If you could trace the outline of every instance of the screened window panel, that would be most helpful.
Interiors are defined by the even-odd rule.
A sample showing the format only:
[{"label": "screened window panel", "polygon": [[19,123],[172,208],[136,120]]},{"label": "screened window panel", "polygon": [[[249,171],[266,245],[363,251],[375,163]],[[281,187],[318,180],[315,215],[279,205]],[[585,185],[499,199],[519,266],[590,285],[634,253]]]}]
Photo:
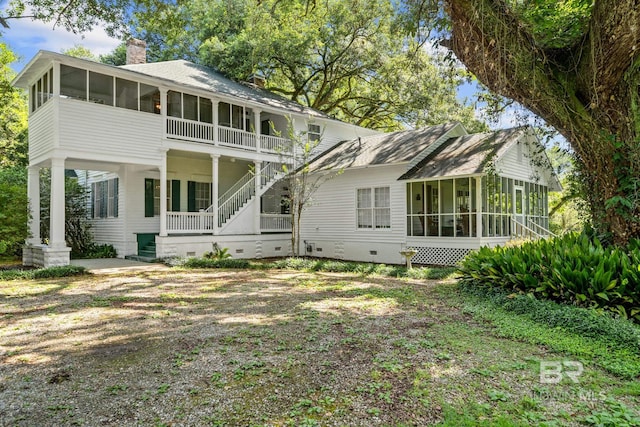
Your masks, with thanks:
[{"label": "screened window panel", "polygon": [[168,91],[167,98],[168,98],[167,113],[168,116],[173,117],[182,118],[182,106],[181,93],[173,91]]},{"label": "screened window panel", "polygon": [[231,108],[230,104],[223,102],[218,103],[218,121],[219,125],[227,127],[231,127],[231,117],[230,108]]},{"label": "screened window panel", "polygon": [[212,103],[210,99],[204,98],[199,98],[199,118],[200,122],[209,123],[213,123],[213,112]]},{"label": "screened window panel", "polygon": [[61,96],[75,99],[86,100],[87,98],[87,71],[62,64],[60,66],[61,77],[60,86],[60,92]]},{"label": "screened window panel", "polygon": [[374,192],[375,196],[375,207],[378,208],[383,208],[381,207],[388,208],[390,205],[390,191],[389,187],[378,187],[380,188],[375,188]]},{"label": "screened window panel", "polygon": [[116,106],[122,108],[134,110],[138,110],[138,83],[133,81],[128,80],[119,78],[116,78]]},{"label": "screened window panel", "polygon": [[358,189],[357,192],[357,207],[360,208],[370,208],[371,206],[371,189],[367,188],[368,189]]},{"label": "screened window panel", "polygon": [[113,77],[111,76],[93,72],[89,72],[89,100],[95,103],[113,106],[114,102],[113,89]]},{"label": "screened window panel", "polygon": [[196,121],[198,120],[198,98],[199,97],[187,94],[183,94],[183,118],[186,119]]},{"label": "screened window panel", "polygon": [[140,111],[156,114],[160,114],[160,92],[157,87],[144,84],[140,83]]}]

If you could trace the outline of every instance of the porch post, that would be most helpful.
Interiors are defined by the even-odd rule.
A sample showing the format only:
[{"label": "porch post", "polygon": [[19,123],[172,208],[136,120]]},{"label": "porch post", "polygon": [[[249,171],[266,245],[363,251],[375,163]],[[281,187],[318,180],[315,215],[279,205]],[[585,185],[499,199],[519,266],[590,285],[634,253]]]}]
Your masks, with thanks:
[{"label": "porch post", "polygon": [[66,248],[65,233],[65,171],[64,166],[65,162],[65,158],[51,158],[51,165],[50,204],[50,227],[49,246],[52,248]]},{"label": "porch post", "polygon": [[30,166],[28,169],[28,189],[29,209],[31,216],[29,223],[29,227],[30,237],[28,237],[26,243],[33,245],[37,245],[41,244],[40,231],[40,194],[39,181],[40,168],[35,166]]},{"label": "porch post", "polygon": [[219,180],[219,159],[220,155],[216,154],[211,154],[212,164],[212,177],[211,196],[213,219],[213,227],[212,231],[213,235],[218,235],[219,231],[219,225],[218,220],[219,216],[218,212],[219,206],[218,202],[219,194],[219,190],[218,186]]},{"label": "porch post", "polygon": [[257,152],[261,152],[261,127],[260,118],[261,110],[257,109],[253,109],[254,115],[254,119],[255,127],[254,131],[256,136],[256,148]]},{"label": "porch post", "polygon": [[167,123],[168,100],[168,93],[167,89],[160,88],[160,112],[162,119],[163,126],[162,134],[164,140],[167,136],[167,129],[168,121]]},{"label": "porch post", "polygon": [[217,146],[219,142],[219,116],[218,111],[219,101],[217,100],[212,99],[212,109],[214,132],[214,145]]},{"label": "porch post", "polygon": [[482,224],[482,208],[483,204],[482,195],[482,184],[481,186],[482,177],[476,177],[476,213],[477,211],[476,219],[476,223],[477,237],[481,239],[483,235]]},{"label": "porch post", "polygon": [[166,204],[167,196],[167,168],[166,164],[167,160],[167,151],[163,150],[161,154],[160,177],[160,235],[162,237],[167,237],[167,202]]},{"label": "porch post", "polygon": [[260,192],[261,178],[261,161],[254,161],[255,169],[255,173],[254,177],[255,181],[255,192],[256,198],[254,206],[254,228],[255,234],[260,234],[261,212],[261,200],[259,192]]}]

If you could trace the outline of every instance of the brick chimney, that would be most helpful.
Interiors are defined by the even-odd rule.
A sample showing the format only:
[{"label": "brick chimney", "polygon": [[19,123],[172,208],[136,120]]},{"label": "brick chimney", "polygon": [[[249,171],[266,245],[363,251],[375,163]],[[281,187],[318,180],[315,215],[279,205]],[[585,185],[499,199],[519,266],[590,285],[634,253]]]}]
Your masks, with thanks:
[{"label": "brick chimney", "polygon": [[146,42],[142,40],[132,38],[127,41],[126,48],[126,65],[137,64],[146,64]]}]

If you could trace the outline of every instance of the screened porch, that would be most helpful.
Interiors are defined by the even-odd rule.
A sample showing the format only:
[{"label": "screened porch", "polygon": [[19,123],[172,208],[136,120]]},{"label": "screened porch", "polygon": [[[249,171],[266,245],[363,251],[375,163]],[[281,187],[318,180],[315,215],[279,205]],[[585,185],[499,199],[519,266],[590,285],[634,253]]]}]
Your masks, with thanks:
[{"label": "screened porch", "polygon": [[509,237],[522,234],[523,229],[530,230],[533,234],[544,235],[548,234],[549,223],[548,214],[548,190],[546,185],[492,175],[428,180],[408,182],[406,187],[407,236],[444,237]]}]

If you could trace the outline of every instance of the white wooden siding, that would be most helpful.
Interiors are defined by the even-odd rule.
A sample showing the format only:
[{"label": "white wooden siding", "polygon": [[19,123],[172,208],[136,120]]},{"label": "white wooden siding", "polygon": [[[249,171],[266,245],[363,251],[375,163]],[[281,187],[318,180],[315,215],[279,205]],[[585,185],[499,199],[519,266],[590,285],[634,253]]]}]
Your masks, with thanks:
[{"label": "white wooden siding", "polygon": [[[301,228],[301,239],[311,242],[319,240],[337,242],[354,242],[387,243],[399,244],[405,240],[406,203],[405,196],[405,182],[396,180],[405,170],[403,165],[347,170],[342,174],[323,183],[315,194],[311,206],[303,213]],[[381,229],[365,230],[357,228],[356,219],[356,189],[361,188],[388,187],[390,188],[391,229]]]},{"label": "white wooden siding", "polygon": [[29,156],[30,162],[39,161],[41,157],[46,155],[54,149],[55,124],[54,115],[54,109],[55,100],[50,100],[41,107],[35,112],[30,115],[29,120]]},{"label": "white wooden siding", "polygon": [[[498,174],[505,177],[548,185],[547,179],[547,175],[540,166],[535,165],[541,161],[539,154],[535,154],[528,144],[522,138],[518,143],[513,145],[502,157],[496,164],[496,170]],[[521,149],[522,155],[517,152]]]},{"label": "white wooden siding", "polygon": [[59,110],[60,148],[71,152],[69,156],[89,160],[97,160],[114,161],[118,159],[122,162],[132,163],[157,164],[160,158],[160,150],[162,134],[162,116],[147,113],[112,107],[70,99],[59,99]]}]

